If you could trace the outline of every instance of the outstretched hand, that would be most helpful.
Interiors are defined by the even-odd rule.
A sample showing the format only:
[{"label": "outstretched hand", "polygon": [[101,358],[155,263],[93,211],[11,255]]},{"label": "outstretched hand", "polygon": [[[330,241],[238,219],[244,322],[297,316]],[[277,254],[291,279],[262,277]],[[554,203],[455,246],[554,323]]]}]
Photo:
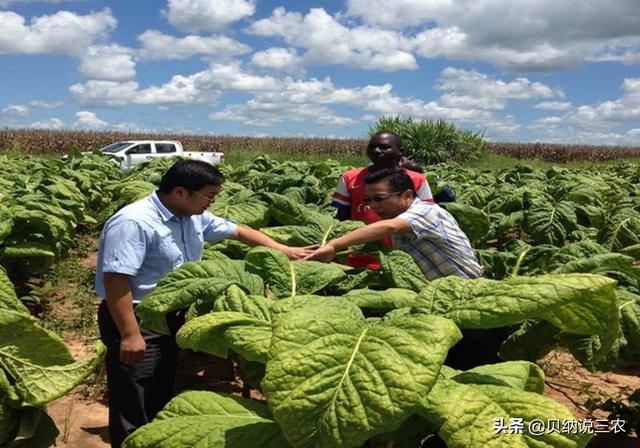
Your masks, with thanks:
[{"label": "outstretched hand", "polygon": [[299,260],[306,259],[309,255],[313,254],[315,250],[320,246],[318,244],[304,247],[288,247],[282,251],[286,254],[290,260]]},{"label": "outstretched hand", "polygon": [[335,248],[331,245],[328,244],[320,247],[312,253],[304,258],[306,260],[313,260],[325,262],[329,262],[332,261],[336,253]]}]

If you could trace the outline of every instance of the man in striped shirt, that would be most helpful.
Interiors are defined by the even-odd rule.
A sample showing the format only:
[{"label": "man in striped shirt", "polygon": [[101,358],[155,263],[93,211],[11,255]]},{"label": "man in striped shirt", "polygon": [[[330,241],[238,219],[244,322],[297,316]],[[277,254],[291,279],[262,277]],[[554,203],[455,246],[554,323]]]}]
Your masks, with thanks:
[{"label": "man in striped shirt", "polygon": [[[381,131],[372,136],[367,146],[366,152],[371,164],[365,167],[355,168],[345,172],[340,179],[333,197],[332,204],[337,210],[336,218],[342,221],[348,219],[362,221],[368,224],[379,221],[381,219],[369,205],[363,202],[365,191],[365,178],[370,174],[383,169],[390,168],[402,167],[404,171],[411,179],[417,197],[423,201],[433,202],[432,194],[426,179],[422,173],[406,169],[402,166],[403,154],[403,146],[401,137],[393,132]],[[378,270],[380,268],[379,261],[374,257],[364,254],[350,254],[346,264],[353,267],[359,267]],[[391,241],[388,237],[383,240],[384,247],[391,247]]]},{"label": "man in striped shirt", "polygon": [[409,252],[428,280],[455,274],[465,278],[477,278],[483,274],[483,269],[479,264],[467,237],[450,214],[435,203],[425,202],[417,198],[415,187],[411,179],[403,169],[389,168],[372,172],[364,179],[365,193],[362,201],[372,209],[382,220],[373,223],[330,241],[306,258],[330,262],[337,252],[350,246],[379,240],[388,236],[392,237],[393,246]]}]

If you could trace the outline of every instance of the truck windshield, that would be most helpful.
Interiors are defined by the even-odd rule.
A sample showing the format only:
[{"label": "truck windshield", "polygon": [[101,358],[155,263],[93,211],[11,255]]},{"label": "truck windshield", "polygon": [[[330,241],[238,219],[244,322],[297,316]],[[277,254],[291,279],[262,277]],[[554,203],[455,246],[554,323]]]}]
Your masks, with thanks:
[{"label": "truck windshield", "polygon": [[117,142],[100,149],[101,152],[111,153],[115,153],[126,147],[131,145],[131,143],[129,142]]}]

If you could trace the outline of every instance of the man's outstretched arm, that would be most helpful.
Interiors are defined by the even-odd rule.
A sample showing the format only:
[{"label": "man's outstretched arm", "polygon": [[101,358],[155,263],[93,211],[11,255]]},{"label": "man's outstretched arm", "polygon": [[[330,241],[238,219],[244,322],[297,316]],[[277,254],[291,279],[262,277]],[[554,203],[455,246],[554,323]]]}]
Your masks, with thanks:
[{"label": "man's outstretched arm", "polygon": [[331,261],[334,257],[336,253],[351,246],[381,240],[386,237],[398,233],[411,231],[411,227],[405,220],[398,218],[394,218],[376,222],[357,229],[329,242],[315,251],[315,252],[305,258],[305,260],[315,260],[327,262]]},{"label": "man's outstretched arm", "polygon": [[277,242],[260,231],[247,227],[238,225],[234,234],[229,238],[238,240],[250,246],[263,246],[275,249],[281,251],[292,260],[298,260],[310,255],[317,246],[313,247],[290,247]]}]

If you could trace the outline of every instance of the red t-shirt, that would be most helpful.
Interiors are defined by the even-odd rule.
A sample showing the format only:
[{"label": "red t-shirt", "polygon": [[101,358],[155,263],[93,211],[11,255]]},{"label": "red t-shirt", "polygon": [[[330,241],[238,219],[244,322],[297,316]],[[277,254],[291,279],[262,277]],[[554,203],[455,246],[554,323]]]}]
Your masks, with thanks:
[{"label": "red t-shirt", "polygon": [[[368,224],[381,220],[381,219],[370,207],[362,203],[365,193],[365,185],[364,180],[369,173],[369,167],[351,169],[343,174],[334,193],[332,202],[337,206],[346,206],[350,207],[350,219],[363,221]],[[412,179],[418,198],[429,202],[433,202],[433,198],[427,181],[424,174],[404,169],[405,173]],[[347,265],[355,267],[365,267],[371,269],[380,269],[379,261],[376,258],[362,254],[356,254],[348,256]],[[384,243],[385,247],[391,247],[391,242],[390,238],[385,238]]]}]

